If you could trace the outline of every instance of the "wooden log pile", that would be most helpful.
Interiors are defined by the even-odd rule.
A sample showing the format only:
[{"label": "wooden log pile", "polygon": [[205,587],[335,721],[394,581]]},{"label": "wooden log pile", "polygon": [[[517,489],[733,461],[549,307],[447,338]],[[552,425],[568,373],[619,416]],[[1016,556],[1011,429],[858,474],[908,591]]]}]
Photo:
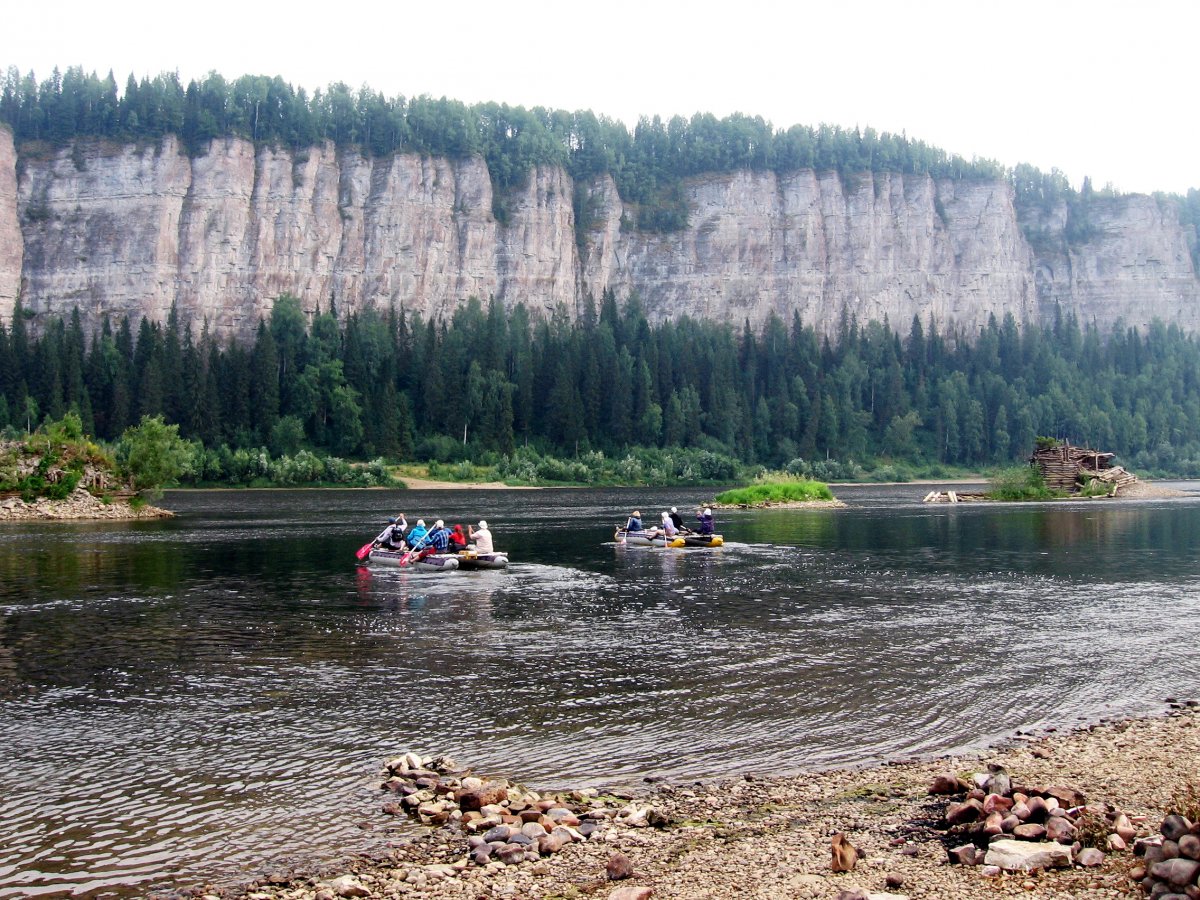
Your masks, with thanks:
[{"label": "wooden log pile", "polygon": [[1093,478],[1113,485],[1113,494],[1120,488],[1137,482],[1136,476],[1112,464],[1115,454],[1063,443],[1052,447],[1041,447],[1035,451],[1030,461],[1040,472],[1047,486],[1051,489],[1069,493],[1078,491],[1081,486]]}]

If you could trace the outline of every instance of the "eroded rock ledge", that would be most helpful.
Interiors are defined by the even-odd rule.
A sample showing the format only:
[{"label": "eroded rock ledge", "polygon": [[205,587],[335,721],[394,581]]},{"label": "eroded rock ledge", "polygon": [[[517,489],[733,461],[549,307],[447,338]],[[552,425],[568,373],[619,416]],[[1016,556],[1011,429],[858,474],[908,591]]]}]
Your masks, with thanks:
[{"label": "eroded rock ledge", "polygon": [[149,505],[136,508],[124,500],[105,501],[92,495],[80,485],[67,499],[58,501],[42,498],[28,504],[17,496],[0,501],[0,521],[13,520],[140,520],[172,517],[174,512]]}]

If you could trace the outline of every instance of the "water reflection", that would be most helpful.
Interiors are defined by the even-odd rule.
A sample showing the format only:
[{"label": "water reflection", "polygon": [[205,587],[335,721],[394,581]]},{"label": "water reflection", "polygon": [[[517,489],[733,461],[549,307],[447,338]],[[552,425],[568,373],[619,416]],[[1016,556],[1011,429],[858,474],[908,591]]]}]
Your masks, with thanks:
[{"label": "water reflection", "polygon": [[[1175,693],[1200,688],[1200,662],[1176,651],[1200,638],[1200,502],[1017,506],[922,506],[915,488],[844,490],[850,509],[721,513],[727,545],[716,550],[619,547],[611,544],[611,524],[626,508],[684,506],[697,499],[667,492],[578,491],[423,494],[390,492],[192,493],[171,499],[184,514],[172,522],[97,526],[26,525],[0,533],[0,890],[0,898],[43,893],[141,897],[149,888],[252,875],[290,856],[327,859],[372,845],[358,824],[376,813],[376,763],[402,749],[449,753],[484,769],[547,787],[637,779],[649,773],[689,779],[733,770],[792,770],[968,747],[1022,729],[1158,708],[1160,669],[1171,668]],[[399,507],[466,521],[486,518],[513,562],[507,571],[433,575],[358,567],[352,553]],[[1133,621],[1155,621],[1156,629],[1129,629]]]}]

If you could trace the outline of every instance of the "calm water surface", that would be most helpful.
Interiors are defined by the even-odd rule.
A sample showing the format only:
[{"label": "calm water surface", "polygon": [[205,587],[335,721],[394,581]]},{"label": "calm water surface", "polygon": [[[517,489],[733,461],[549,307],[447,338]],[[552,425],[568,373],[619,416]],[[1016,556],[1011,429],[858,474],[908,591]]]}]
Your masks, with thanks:
[{"label": "calm water surface", "polygon": [[[729,543],[720,551],[669,551],[613,547],[610,527],[634,506],[651,515],[671,504],[694,505],[704,491],[196,492],[167,495],[176,520],[136,524],[6,524],[0,527],[0,898],[35,896],[131,897],[201,883],[243,880],[290,862],[330,860],[382,840],[358,825],[382,820],[377,776],[382,760],[407,749],[440,754],[541,787],[634,782],[647,775],[697,779],[742,771],[794,771],[978,747],[1013,733],[1162,709],[1164,693],[1200,695],[1200,559],[1200,498],[1042,505],[921,505],[926,487],[841,488],[848,510],[725,512],[718,521]],[[422,575],[355,568],[352,552],[399,511],[454,521],[486,519],[514,562],[508,572]]]}]

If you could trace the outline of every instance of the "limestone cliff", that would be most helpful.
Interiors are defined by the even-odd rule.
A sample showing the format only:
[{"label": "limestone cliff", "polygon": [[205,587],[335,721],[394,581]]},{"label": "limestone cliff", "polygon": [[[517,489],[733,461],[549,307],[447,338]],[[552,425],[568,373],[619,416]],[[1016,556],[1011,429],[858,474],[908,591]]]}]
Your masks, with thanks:
[{"label": "limestone cliff", "polygon": [[[7,319],[18,294],[34,313],[68,313],[76,304],[93,324],[102,312],[163,319],[172,304],[226,336],[247,335],[280,292],[294,293],[311,309],[335,299],[341,313],[393,304],[428,317],[444,315],[470,295],[549,310],[562,305],[573,312],[586,294],[638,292],[652,318],[698,316],[759,325],[772,311],[789,320],[794,311],[823,331],[834,331],[844,311],[906,329],[913,315],[970,333],[1009,311],[1020,321],[1043,321],[1058,306],[1105,327],[1118,319],[1137,326],[1155,317],[1200,331],[1200,290],[1185,234],[1172,207],[1141,195],[1096,202],[1089,241],[1070,246],[1062,239],[1065,211],[1040,212],[1037,222],[1019,222],[1010,186],[1004,181],[936,181],[928,177],[879,174],[843,179],[834,173],[742,173],[693,179],[688,185],[691,212],[687,229],[667,234],[641,233],[627,224],[635,217],[607,177],[586,186],[592,215],[577,244],[571,179],[560,169],[536,169],[523,189],[504,199],[508,214],[503,225],[493,215],[492,185],[484,162],[403,155],[372,159],[326,144],[296,155],[234,139],[216,140],[206,155],[190,159],[172,137],[155,146],[83,144],[50,155],[17,157],[10,137],[0,129],[0,317]],[[1035,250],[1025,233],[1039,235]]]}]

